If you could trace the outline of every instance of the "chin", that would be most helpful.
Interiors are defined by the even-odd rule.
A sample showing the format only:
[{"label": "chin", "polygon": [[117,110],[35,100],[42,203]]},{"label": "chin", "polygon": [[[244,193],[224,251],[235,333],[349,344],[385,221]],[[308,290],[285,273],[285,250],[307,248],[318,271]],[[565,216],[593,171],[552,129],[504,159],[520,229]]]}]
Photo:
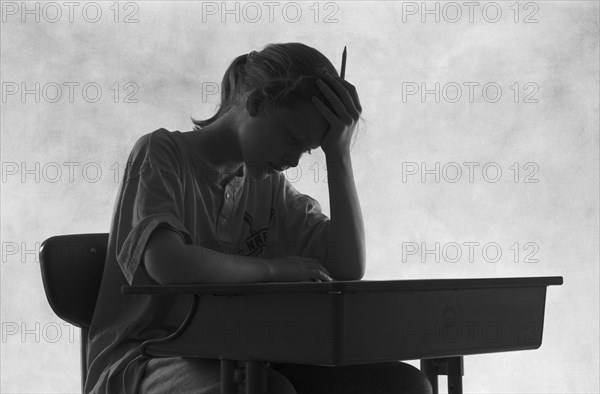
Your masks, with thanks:
[{"label": "chin", "polygon": [[253,165],[247,166],[247,168],[249,175],[253,178],[257,180],[262,180],[266,179],[271,176],[278,173],[276,170],[270,168],[268,165],[264,164],[265,165]]}]

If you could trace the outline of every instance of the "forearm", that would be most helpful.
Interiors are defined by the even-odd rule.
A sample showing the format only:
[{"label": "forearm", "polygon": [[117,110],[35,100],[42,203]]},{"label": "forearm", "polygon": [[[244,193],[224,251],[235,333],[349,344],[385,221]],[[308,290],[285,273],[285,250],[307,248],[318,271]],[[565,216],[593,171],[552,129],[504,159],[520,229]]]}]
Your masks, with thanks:
[{"label": "forearm", "polygon": [[272,266],[270,260],[248,256],[222,253],[198,245],[183,245],[183,247],[173,255],[172,260],[168,265],[168,275],[164,284],[197,284],[220,283],[256,283],[272,281]]},{"label": "forearm", "polygon": [[364,276],[366,261],[365,239],[364,224],[360,205],[355,185],[350,154],[328,154],[327,158],[329,194],[330,201],[331,219],[329,223],[328,242],[329,247],[325,266],[335,280],[360,280]]}]

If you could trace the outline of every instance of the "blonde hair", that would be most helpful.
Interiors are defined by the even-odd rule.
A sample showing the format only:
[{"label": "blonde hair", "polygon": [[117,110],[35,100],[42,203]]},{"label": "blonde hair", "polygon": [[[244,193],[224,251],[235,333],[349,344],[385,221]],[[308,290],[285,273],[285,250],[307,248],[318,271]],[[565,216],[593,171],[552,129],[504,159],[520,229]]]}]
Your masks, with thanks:
[{"label": "blonde hair", "polygon": [[282,106],[290,109],[299,99],[309,99],[314,95],[318,96],[327,105],[328,101],[315,84],[317,79],[325,73],[339,77],[335,68],[327,58],[319,51],[302,43],[275,43],[267,45],[262,51],[255,51],[236,57],[225,72],[221,85],[221,101],[215,115],[205,120],[192,119],[196,130],[209,125],[233,107],[239,104],[245,104],[250,114],[254,115],[263,104],[267,109]]}]

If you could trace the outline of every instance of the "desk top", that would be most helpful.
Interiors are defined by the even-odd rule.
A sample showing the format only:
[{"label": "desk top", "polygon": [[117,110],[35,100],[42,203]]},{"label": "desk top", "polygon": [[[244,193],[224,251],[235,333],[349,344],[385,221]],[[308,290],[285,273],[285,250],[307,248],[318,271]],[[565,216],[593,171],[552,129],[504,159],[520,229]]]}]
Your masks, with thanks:
[{"label": "desk top", "polygon": [[555,285],[563,285],[563,276],[543,277],[474,278],[444,279],[378,280],[368,280],[321,282],[276,282],[254,283],[196,284],[121,286],[122,294],[199,294],[234,295],[268,293],[300,293],[304,292],[317,293],[344,292],[374,292],[389,291],[455,289],[487,288],[532,287]]}]

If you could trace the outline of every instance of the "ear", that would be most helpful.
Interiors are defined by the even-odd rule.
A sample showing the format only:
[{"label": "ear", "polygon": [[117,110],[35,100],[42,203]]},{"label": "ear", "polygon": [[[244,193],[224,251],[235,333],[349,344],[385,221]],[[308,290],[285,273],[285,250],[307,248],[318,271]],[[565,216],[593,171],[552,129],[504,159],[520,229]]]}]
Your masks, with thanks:
[{"label": "ear", "polygon": [[249,97],[246,103],[246,109],[250,115],[252,117],[256,117],[260,109],[260,105],[257,100],[251,100]]},{"label": "ear", "polygon": [[250,116],[255,117],[266,114],[266,107],[265,100],[261,97],[257,97],[253,92],[248,98],[246,102],[246,108]]},{"label": "ear", "polygon": [[248,113],[249,113],[251,117],[256,117],[260,110],[261,101],[260,92],[258,89],[254,89],[248,96],[246,99],[246,109]]}]

